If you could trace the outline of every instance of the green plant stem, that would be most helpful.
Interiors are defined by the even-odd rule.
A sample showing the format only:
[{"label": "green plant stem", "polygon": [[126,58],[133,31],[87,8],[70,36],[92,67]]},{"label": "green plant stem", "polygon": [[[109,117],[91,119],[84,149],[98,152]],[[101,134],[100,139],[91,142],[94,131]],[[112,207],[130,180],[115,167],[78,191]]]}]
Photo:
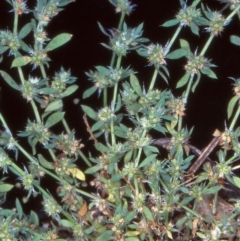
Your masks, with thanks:
[{"label": "green plant stem", "polygon": [[18,14],[15,10],[14,13],[14,22],[13,31],[13,35],[16,36],[17,35],[18,21]]},{"label": "green plant stem", "polygon": [[118,30],[121,31],[123,23],[125,17],[125,13],[123,12],[121,12],[121,15],[120,20],[118,26]]},{"label": "green plant stem", "polygon": [[23,74],[22,69],[21,67],[16,68],[18,69],[19,77],[20,75],[20,79],[22,86],[25,82],[25,79]]},{"label": "green plant stem", "polygon": [[149,88],[148,92],[149,91],[152,90],[155,84],[158,72],[157,68],[156,70],[155,68],[153,75]]},{"label": "green plant stem", "polygon": [[212,34],[211,34],[208,40],[205,45],[200,54],[200,56],[203,56],[210,45],[212,41],[215,36]]},{"label": "green plant stem", "polygon": [[182,27],[179,23],[179,25],[173,36],[170,41],[168,45],[167,44],[168,49],[169,51],[171,47],[174,42],[179,34],[182,28]]},{"label": "green plant stem", "polygon": [[107,105],[107,95],[108,97],[107,87],[103,89],[103,107],[106,107]]},{"label": "green plant stem", "polygon": [[41,123],[41,119],[36,105],[34,101],[35,100],[31,100],[30,102],[34,112],[36,119],[38,123]]},{"label": "green plant stem", "polygon": [[195,7],[197,6],[200,1],[201,3],[201,0],[195,0],[192,4],[192,5],[190,6]]},{"label": "green plant stem", "polygon": [[40,66],[41,73],[44,79],[45,78],[47,77],[44,66],[42,63]]},{"label": "green plant stem", "polygon": [[230,20],[239,10],[240,8],[240,4],[235,10],[234,8],[234,12],[233,10],[226,19],[226,21]]},{"label": "green plant stem", "polygon": [[182,127],[182,118],[183,120],[182,116],[179,116],[178,119],[178,131],[181,131]]},{"label": "green plant stem", "polygon": [[184,99],[187,101],[190,91],[192,86],[194,75],[190,75],[190,80],[188,82],[187,89],[185,93],[184,94]]},{"label": "green plant stem", "polygon": [[64,117],[62,120],[62,123],[68,135],[69,134],[71,133],[71,132],[69,127]]},{"label": "green plant stem", "polygon": [[229,130],[232,131],[235,125],[240,114],[240,106],[238,106],[237,112],[235,114],[230,126]]},{"label": "green plant stem", "polygon": [[[52,199],[52,198],[41,186],[37,185],[35,185],[41,192],[46,199]],[[75,223],[75,221],[67,212],[62,209],[61,208],[61,213],[70,221],[73,223]]]}]

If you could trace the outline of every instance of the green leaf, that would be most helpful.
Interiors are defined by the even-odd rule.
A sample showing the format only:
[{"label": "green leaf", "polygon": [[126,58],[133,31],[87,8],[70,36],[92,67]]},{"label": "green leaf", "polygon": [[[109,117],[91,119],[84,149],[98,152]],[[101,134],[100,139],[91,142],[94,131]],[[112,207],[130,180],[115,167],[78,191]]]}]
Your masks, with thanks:
[{"label": "green leaf", "polygon": [[180,44],[181,48],[185,49],[188,55],[191,54],[190,46],[189,45],[187,41],[183,39],[180,39]]},{"label": "green leaf", "polygon": [[27,23],[20,31],[18,35],[19,40],[20,39],[23,39],[25,37],[31,32],[32,28],[32,23],[30,22],[31,23]]},{"label": "green leaf", "polygon": [[11,190],[14,186],[15,185],[7,184],[0,184],[0,193],[5,193]]},{"label": "green leaf", "polygon": [[102,128],[104,124],[103,122],[99,120],[100,121],[98,121],[91,127],[91,131],[94,132]]},{"label": "green leaf", "polygon": [[98,22],[97,23],[102,33],[106,35],[106,36],[110,36],[109,35],[105,30],[103,26]]},{"label": "green leaf", "polygon": [[201,73],[206,75],[211,78],[216,79],[217,79],[217,77],[215,73],[209,68],[202,68],[200,71]]},{"label": "green leaf", "polygon": [[0,45],[0,54],[2,54],[10,48],[7,46]]},{"label": "green leaf", "polygon": [[166,58],[171,59],[178,59],[182,57],[186,56],[187,53],[186,50],[181,48],[182,49],[178,49],[170,53],[166,56]]},{"label": "green leaf", "polygon": [[89,97],[94,94],[97,90],[97,87],[96,86],[92,86],[92,87],[84,91],[83,95],[83,99],[85,99]]},{"label": "green leaf", "polygon": [[26,52],[27,53],[28,53],[32,50],[31,49],[23,40],[19,40],[22,50]]},{"label": "green leaf", "polygon": [[9,75],[5,72],[4,71],[0,71],[0,73],[5,81],[6,81],[7,84],[13,88],[19,91],[20,89],[19,85],[12,79],[10,75]]},{"label": "green leaf", "polygon": [[41,165],[43,167],[47,169],[54,169],[54,168],[51,162],[47,161],[41,154],[38,154],[38,158],[39,162]]},{"label": "green leaf", "polygon": [[100,143],[96,143],[95,146],[96,149],[101,152],[107,152],[108,150],[108,148],[106,146],[99,142]]},{"label": "green leaf", "polygon": [[193,22],[191,22],[190,25],[191,32],[196,35],[199,35],[199,27]]},{"label": "green leaf", "polygon": [[187,84],[188,81],[190,76],[190,73],[187,72],[178,82],[176,88],[178,88],[182,87]]},{"label": "green leaf", "polygon": [[169,27],[177,25],[179,22],[179,20],[175,19],[170,20],[167,21],[162,25],[159,26],[165,27]]},{"label": "green leaf", "polygon": [[46,107],[45,112],[49,112],[61,109],[63,107],[63,103],[61,99],[58,99],[52,102]]},{"label": "green leaf", "polygon": [[196,88],[200,81],[201,75],[201,74],[198,70],[197,74],[197,78],[194,82],[192,88],[192,92],[194,93]]},{"label": "green leaf", "polygon": [[109,230],[107,230],[103,232],[96,240],[97,241],[106,241],[113,240],[113,237],[111,236],[113,233],[113,231]]},{"label": "green leaf", "polygon": [[152,213],[149,209],[148,207],[144,206],[143,207],[143,212],[148,220],[153,221],[154,221],[154,218]]},{"label": "green leaf", "polygon": [[[138,241],[140,240],[136,237],[129,237],[124,240],[126,241]],[[134,232],[140,233],[140,231],[131,231]],[[129,232],[129,231],[128,230],[128,232]]]},{"label": "green leaf", "polygon": [[98,172],[98,171],[102,168],[98,165],[91,167],[85,170],[84,173],[87,174],[94,174]]},{"label": "green leaf", "polygon": [[17,212],[19,219],[22,219],[23,211],[22,207],[20,203],[19,199],[16,199],[15,203],[17,211]]},{"label": "green leaf", "polygon": [[30,215],[30,219],[31,223],[36,224],[34,225],[39,226],[39,219],[37,214],[33,211],[31,211]]},{"label": "green leaf", "polygon": [[48,44],[45,48],[46,52],[51,51],[61,46],[69,41],[72,37],[72,35],[67,33],[64,33],[60,34],[53,38]]},{"label": "green leaf", "polygon": [[97,114],[93,109],[88,106],[84,105],[81,105],[82,108],[84,112],[85,113],[91,118],[94,120],[98,120],[98,118]]},{"label": "green leaf", "polygon": [[109,73],[109,69],[103,66],[96,66],[94,67],[98,70],[97,71],[104,75],[108,75]]},{"label": "green leaf", "polygon": [[228,118],[228,120],[231,116],[234,108],[236,104],[239,99],[239,97],[238,96],[234,96],[234,98],[233,96],[229,103],[227,108]]},{"label": "green leaf", "polygon": [[235,185],[239,188],[240,188],[240,178],[236,176],[234,176],[232,177]]},{"label": "green leaf", "polygon": [[235,35],[231,35],[230,38],[230,42],[238,46],[240,46],[240,37],[239,37]]},{"label": "green leaf", "polygon": [[147,165],[154,160],[156,160],[156,158],[157,154],[152,154],[148,156],[146,156],[148,157],[144,159],[139,166],[139,167],[143,167]]},{"label": "green leaf", "polygon": [[78,88],[78,86],[76,85],[72,85],[70,86],[63,92],[63,96],[65,97],[70,95],[75,92]]},{"label": "green leaf", "polygon": [[72,228],[74,225],[75,224],[66,219],[62,219],[61,221],[60,219],[60,224],[65,227],[70,228]]},{"label": "green leaf", "polygon": [[45,127],[49,128],[51,127],[63,119],[65,112],[56,112],[49,116],[45,124]]},{"label": "green leaf", "polygon": [[135,92],[140,96],[144,96],[143,95],[141,88],[141,87],[137,78],[135,75],[131,74],[130,77],[130,83]]},{"label": "green leaf", "polygon": [[32,58],[29,56],[21,56],[16,58],[15,58],[12,63],[11,68],[14,67],[19,67],[27,65],[30,61],[31,63]]}]

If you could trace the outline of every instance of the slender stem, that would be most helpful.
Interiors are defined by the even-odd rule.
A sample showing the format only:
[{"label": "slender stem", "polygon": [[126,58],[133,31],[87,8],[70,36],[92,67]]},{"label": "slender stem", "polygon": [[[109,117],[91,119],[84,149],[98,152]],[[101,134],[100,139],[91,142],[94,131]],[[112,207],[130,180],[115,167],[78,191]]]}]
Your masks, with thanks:
[{"label": "slender stem", "polygon": [[38,123],[41,123],[41,119],[36,105],[34,101],[33,100],[30,102],[34,112],[36,119]]},{"label": "slender stem", "polygon": [[15,10],[14,15],[14,22],[13,31],[13,35],[16,36],[17,34],[18,20],[18,14]]},{"label": "slender stem", "polygon": [[89,167],[93,165],[89,162],[89,160],[88,159],[81,150],[78,150],[78,153],[85,162]]},{"label": "slender stem", "polygon": [[18,69],[18,71],[22,85],[24,84],[25,80],[22,70],[22,68],[20,67],[16,68]]},{"label": "slender stem", "polygon": [[168,47],[169,51],[171,47],[174,42],[179,34],[182,28],[182,27],[179,23],[179,25],[173,36],[170,41],[167,47]]},{"label": "slender stem", "polygon": [[[108,97],[107,93],[108,95],[107,88],[107,87],[103,89],[103,107],[106,107],[107,105],[107,95]],[[112,66],[112,65],[111,64],[111,66]]]},{"label": "slender stem", "polygon": [[152,90],[155,84],[158,72],[158,71],[156,68],[155,71],[154,71],[152,79],[149,87],[149,91]]},{"label": "slender stem", "polygon": [[69,127],[64,117],[62,120],[62,123],[67,133],[70,134],[71,132]]},{"label": "slender stem", "polygon": [[118,27],[119,32],[122,28],[123,22],[125,17],[125,13],[121,12],[121,15],[120,20],[118,26]]},{"label": "slender stem", "polygon": [[190,75],[189,78],[190,76],[190,81],[189,79],[188,84],[186,92],[184,93],[184,97],[186,101],[187,101],[191,88],[193,81],[194,75]]},{"label": "slender stem", "polygon": [[227,16],[226,21],[230,20],[239,10],[240,8],[240,4],[234,11],[230,13],[228,17]]},{"label": "slender stem", "polygon": [[196,0],[192,3],[192,7],[196,7],[201,0]]},{"label": "slender stem", "polygon": [[200,56],[203,56],[210,45],[214,37],[213,33],[212,36],[211,34],[207,42],[202,50],[200,54]]},{"label": "slender stem", "polygon": [[[142,151],[142,149],[141,147],[138,151],[137,157],[135,163],[136,166],[138,166],[140,159]],[[142,138],[144,138],[147,132],[145,129],[142,134]]]},{"label": "slender stem", "polygon": [[42,65],[41,63],[40,68],[43,78],[46,78],[47,77],[43,63]]},{"label": "slender stem", "polygon": [[234,117],[231,123],[229,130],[232,131],[235,125],[240,114],[240,107],[239,105],[237,112],[236,112]]}]

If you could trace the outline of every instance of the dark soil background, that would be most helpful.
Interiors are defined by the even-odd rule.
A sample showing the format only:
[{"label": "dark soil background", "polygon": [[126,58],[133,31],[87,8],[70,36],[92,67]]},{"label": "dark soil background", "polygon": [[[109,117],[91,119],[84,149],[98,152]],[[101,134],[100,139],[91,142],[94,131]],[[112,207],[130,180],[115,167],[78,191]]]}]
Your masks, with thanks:
[{"label": "dark soil background", "polygon": [[[112,5],[106,0],[76,0],[76,2],[68,5],[50,24],[47,29],[50,39],[60,33],[65,32],[73,34],[72,41],[60,48],[48,54],[51,59],[50,68],[47,72],[50,77],[62,66],[66,69],[71,69],[72,75],[78,78],[77,82],[80,87],[77,93],[65,99],[66,116],[71,128],[76,130],[77,137],[86,145],[85,151],[87,155],[93,142],[88,141],[88,134],[82,119],[83,114],[79,106],[73,104],[73,98],[80,98],[80,104],[90,105],[97,110],[102,105],[96,94],[91,99],[82,100],[81,96],[85,89],[92,86],[83,72],[88,71],[98,65],[108,66],[110,64],[111,52],[99,44],[103,42],[108,43],[108,38],[99,31],[97,20],[107,29],[117,27],[120,14],[115,13]],[[208,144],[215,129],[224,130],[224,124],[227,119],[227,105],[232,95],[232,81],[228,77],[240,78],[240,47],[230,44],[229,38],[230,34],[239,35],[240,23],[236,17],[220,36],[216,38],[205,56],[218,66],[214,70],[218,77],[218,80],[203,77],[194,94],[191,94],[188,102],[186,116],[183,123],[190,129],[194,125],[194,131],[190,142],[200,149]],[[166,21],[173,19],[180,8],[179,0],[131,0],[137,5],[136,10],[125,19],[129,27],[135,27],[144,21],[144,32],[143,36],[148,38],[154,43],[165,45],[174,33],[176,27],[168,28],[159,27]],[[24,130],[28,118],[33,118],[31,108],[21,96],[0,80],[1,94],[1,110],[15,136],[17,130]],[[134,70],[138,71],[137,77],[148,86],[153,73],[153,68],[147,66],[147,60],[131,52],[123,61],[123,67],[131,66]],[[176,83],[184,74],[183,66],[187,61],[184,59],[176,61],[167,61],[170,74],[169,86],[159,78],[158,83],[158,89],[171,89],[176,96],[181,96],[182,89],[175,90]],[[193,35],[187,27],[181,34],[181,38],[188,40],[193,52],[198,48],[200,52],[210,34],[201,30],[200,37]],[[2,0],[0,10],[0,30],[12,30],[13,16],[10,5]],[[17,80],[17,71],[14,69],[8,70],[13,57],[5,55],[3,61],[0,65],[0,69],[9,73]],[[204,3],[214,10],[221,9],[224,5],[214,0],[205,0]],[[28,16],[21,16],[19,24],[25,24]],[[30,8],[35,5],[35,1],[28,0]],[[179,47],[178,40],[171,50]],[[36,72],[31,70],[30,75],[35,76]],[[28,77],[28,71],[24,76]]]}]

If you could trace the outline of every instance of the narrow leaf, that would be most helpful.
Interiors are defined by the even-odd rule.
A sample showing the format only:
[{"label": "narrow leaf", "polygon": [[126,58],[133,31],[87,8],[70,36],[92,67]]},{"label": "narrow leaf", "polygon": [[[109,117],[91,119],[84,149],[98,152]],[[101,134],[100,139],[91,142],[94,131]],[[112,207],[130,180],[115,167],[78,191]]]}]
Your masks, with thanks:
[{"label": "narrow leaf", "polygon": [[112,236],[111,236],[113,232],[114,231],[108,230],[104,231],[96,240],[97,241],[106,241],[113,240]]},{"label": "narrow leaf", "polygon": [[22,207],[20,203],[19,199],[16,199],[15,203],[17,211],[17,212],[19,219],[22,219],[23,211]]},{"label": "narrow leaf", "polygon": [[15,185],[7,184],[0,184],[0,193],[5,193],[11,190],[14,186]]},{"label": "narrow leaf", "polygon": [[190,76],[190,73],[186,73],[178,82],[176,88],[178,88],[182,87],[187,84],[188,81]]},{"label": "narrow leaf", "polygon": [[14,67],[19,67],[27,65],[30,61],[31,63],[32,58],[29,56],[21,56],[16,58],[15,58],[12,63],[11,68]]},{"label": "narrow leaf", "polygon": [[83,99],[85,99],[89,97],[94,94],[97,90],[97,87],[96,86],[92,86],[92,87],[84,91],[83,95]]},{"label": "narrow leaf", "polygon": [[228,120],[232,115],[232,113],[234,108],[236,104],[239,99],[239,97],[238,96],[234,96],[230,101],[227,108]]},{"label": "narrow leaf", "polygon": [[65,112],[56,112],[49,116],[45,124],[45,127],[49,128],[51,127],[63,119]]},{"label": "narrow leaf", "polygon": [[178,59],[182,57],[186,56],[187,52],[185,49],[178,49],[170,53],[166,56],[166,58],[171,59]]},{"label": "narrow leaf", "polygon": [[63,92],[63,96],[65,97],[70,95],[75,92],[78,88],[78,86],[76,85],[72,85],[70,86]]},{"label": "narrow leaf", "polygon": [[86,172],[83,173],[88,174],[94,174],[98,172],[98,171],[102,168],[98,165],[91,167],[84,171]]},{"label": "narrow leaf", "polygon": [[17,90],[20,90],[20,88],[18,84],[12,79],[10,75],[9,75],[5,72],[4,71],[0,71],[0,73],[5,81],[6,81],[7,84],[13,88]]},{"label": "narrow leaf", "polygon": [[240,188],[240,178],[236,176],[233,176],[233,180],[235,185],[239,188]]},{"label": "narrow leaf", "polygon": [[156,159],[157,154],[152,154],[148,156],[146,156],[148,157],[144,159],[139,166],[139,167],[143,167],[147,165],[151,162]]},{"label": "narrow leaf", "polygon": [[91,118],[94,120],[97,120],[98,118],[97,113],[91,108],[85,105],[81,105],[82,108],[84,112],[85,113]]},{"label": "narrow leaf", "polygon": [[39,162],[41,165],[43,167],[47,169],[54,169],[54,168],[51,162],[47,161],[41,154],[38,154],[38,158]]},{"label": "narrow leaf", "polygon": [[49,104],[45,110],[45,112],[49,112],[61,109],[63,107],[63,103],[61,99],[58,99],[54,101]]},{"label": "narrow leaf", "polygon": [[159,26],[165,27],[169,27],[177,25],[179,22],[179,20],[175,19],[170,20],[167,21],[162,25]]},{"label": "narrow leaf", "polygon": [[66,219],[62,219],[61,221],[60,219],[60,224],[65,227],[70,228],[72,228],[74,225],[75,224]]},{"label": "narrow leaf", "polygon": [[154,218],[152,213],[149,209],[148,207],[144,206],[143,207],[143,212],[148,220],[153,221],[154,221]]},{"label": "narrow leaf", "polygon": [[130,75],[130,83],[135,92],[140,96],[144,96],[143,95],[141,88],[141,87],[137,78],[135,75]]},{"label": "narrow leaf", "polygon": [[72,37],[72,35],[67,33],[63,33],[61,34],[60,34],[53,38],[48,44],[45,48],[46,51],[50,51],[55,49],[61,46],[69,41]]},{"label": "narrow leaf", "polygon": [[31,23],[27,23],[20,31],[18,35],[19,40],[20,39],[23,39],[25,37],[31,32],[32,28],[32,23],[30,22]]},{"label": "narrow leaf", "polygon": [[239,37],[235,35],[231,35],[230,38],[230,42],[238,46],[240,46],[240,37]]}]

